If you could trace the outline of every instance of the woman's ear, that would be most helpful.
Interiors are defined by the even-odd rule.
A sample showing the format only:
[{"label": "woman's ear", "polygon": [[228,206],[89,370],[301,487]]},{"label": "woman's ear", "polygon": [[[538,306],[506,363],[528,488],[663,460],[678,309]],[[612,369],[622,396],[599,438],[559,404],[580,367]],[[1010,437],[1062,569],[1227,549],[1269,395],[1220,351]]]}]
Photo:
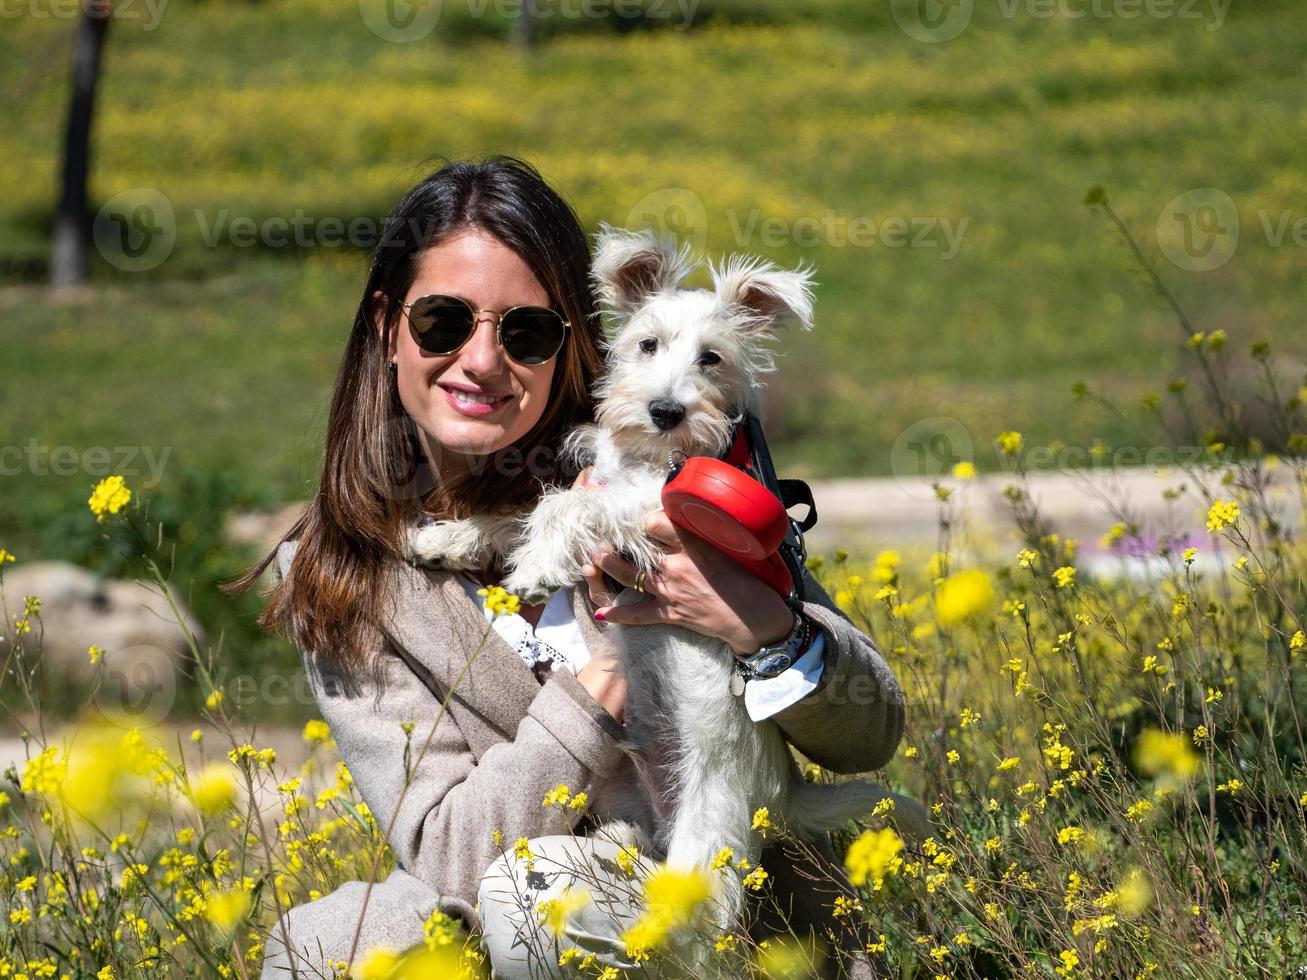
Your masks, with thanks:
[{"label": "woman's ear", "polygon": [[796,322],[806,331],[813,328],[813,282],[812,269],[801,265],[793,271],[782,270],[769,261],[750,256],[732,255],[719,267],[709,266],[717,297],[724,305],[743,309],[747,313],[742,326],[763,333],[774,327]]},{"label": "woman's ear", "polygon": [[689,243],[678,247],[671,241],[649,232],[634,232],[601,223],[596,239],[595,253],[591,275],[601,302],[611,311],[628,316],[658,293],[674,289],[698,264],[691,261]]}]

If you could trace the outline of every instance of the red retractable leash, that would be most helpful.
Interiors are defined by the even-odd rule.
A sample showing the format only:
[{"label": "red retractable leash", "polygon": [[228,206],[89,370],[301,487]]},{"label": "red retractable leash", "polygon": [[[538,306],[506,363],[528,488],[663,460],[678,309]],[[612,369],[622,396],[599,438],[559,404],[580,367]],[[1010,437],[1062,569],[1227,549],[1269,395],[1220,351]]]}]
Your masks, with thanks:
[{"label": "red retractable leash", "polygon": [[[693,456],[674,464],[669,458],[669,473],[661,495],[663,508],[672,522],[711,544],[763,580],[793,606],[803,602],[802,576],[806,553],[802,534],[816,524],[816,511],[809,486],[801,480],[777,480],[759,421],[747,413],[736,426],[730,446],[721,457]],[[786,508],[805,503],[810,511],[800,523],[789,516]]]}]

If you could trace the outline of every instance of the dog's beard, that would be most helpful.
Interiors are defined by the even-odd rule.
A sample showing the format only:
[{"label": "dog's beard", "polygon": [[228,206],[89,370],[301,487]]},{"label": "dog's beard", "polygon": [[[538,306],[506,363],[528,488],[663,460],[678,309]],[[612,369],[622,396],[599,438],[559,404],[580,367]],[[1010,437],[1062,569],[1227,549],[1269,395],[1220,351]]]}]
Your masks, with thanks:
[{"label": "dog's beard", "polygon": [[660,431],[652,423],[644,406],[631,409],[623,402],[605,402],[600,404],[596,416],[598,424],[606,430],[613,444],[622,452],[646,460],[663,460],[669,452],[678,452],[688,456],[720,456],[729,447],[736,419],[717,412],[690,412],[680,424],[670,431]]}]

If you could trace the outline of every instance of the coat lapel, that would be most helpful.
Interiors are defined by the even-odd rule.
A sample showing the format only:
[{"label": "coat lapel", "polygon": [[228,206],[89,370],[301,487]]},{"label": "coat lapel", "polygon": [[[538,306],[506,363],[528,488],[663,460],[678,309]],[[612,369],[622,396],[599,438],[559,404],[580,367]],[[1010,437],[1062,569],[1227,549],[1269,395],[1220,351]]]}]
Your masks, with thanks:
[{"label": "coat lapel", "polygon": [[453,689],[457,698],[499,731],[511,737],[541,686],[520,656],[485,619],[482,611],[472,602],[451,571],[418,567],[405,563],[397,566],[394,610],[387,620],[387,632],[399,650],[428,676],[424,678],[439,696]]},{"label": "coat lapel", "polygon": [[[395,565],[395,605],[384,621],[384,631],[412,666],[420,668],[426,682],[440,695],[454,687],[457,699],[507,737],[512,737],[541,686],[534,673],[484,616],[484,611],[471,600],[453,572],[406,561]],[[588,650],[598,653],[604,641],[602,627],[593,620],[594,605],[590,602],[587,588],[570,586],[572,610]]]}]

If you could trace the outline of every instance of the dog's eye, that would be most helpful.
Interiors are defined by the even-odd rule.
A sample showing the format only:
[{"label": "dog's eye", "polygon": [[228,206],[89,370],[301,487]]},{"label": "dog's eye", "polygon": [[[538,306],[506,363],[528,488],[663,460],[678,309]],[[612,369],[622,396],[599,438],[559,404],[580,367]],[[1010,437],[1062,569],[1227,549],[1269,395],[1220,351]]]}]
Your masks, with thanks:
[{"label": "dog's eye", "polygon": [[642,353],[651,354],[655,352],[657,348],[657,340],[654,338],[645,338],[640,341],[639,348]]},{"label": "dog's eye", "polygon": [[701,355],[699,359],[699,364],[703,366],[712,366],[720,363],[722,357],[712,350],[706,350]]}]

